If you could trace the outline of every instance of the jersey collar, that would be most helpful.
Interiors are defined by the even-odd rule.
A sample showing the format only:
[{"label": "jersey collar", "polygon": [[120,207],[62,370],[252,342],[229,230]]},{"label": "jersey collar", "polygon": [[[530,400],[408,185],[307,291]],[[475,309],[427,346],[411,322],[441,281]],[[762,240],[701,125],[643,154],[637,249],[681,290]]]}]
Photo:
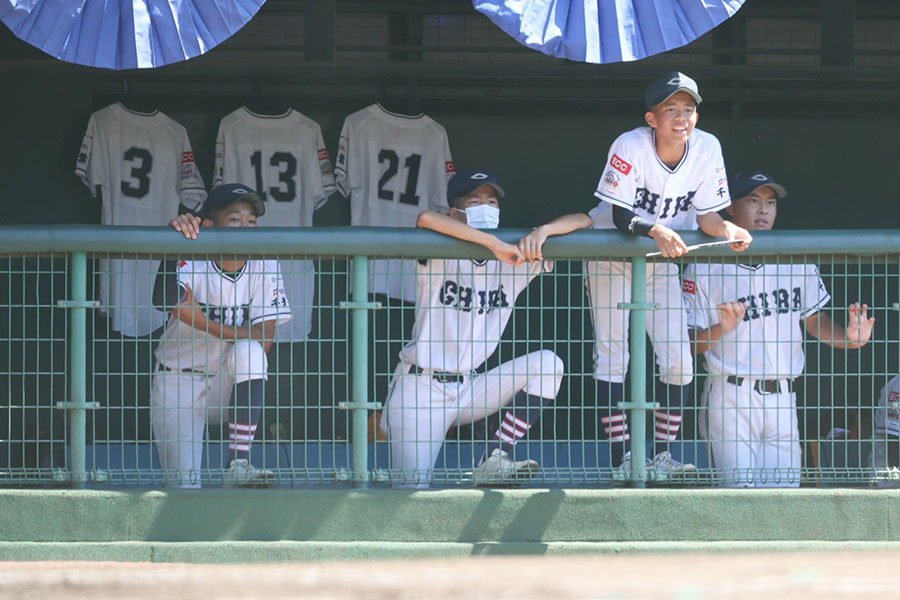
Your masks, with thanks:
[{"label": "jersey collar", "polygon": [[215,260],[209,260],[215,270],[223,276],[235,282],[239,280],[247,270],[247,266],[250,261],[246,261],[240,271],[236,273],[227,272],[223,270]]},{"label": "jersey collar", "polygon": [[656,152],[655,143],[655,129],[651,129],[651,139],[654,151],[654,156],[661,167],[670,173],[674,173],[678,171],[681,166],[685,163],[689,154],[691,142],[690,137],[686,142],[685,152],[682,158],[675,167],[670,167],[661,160]]}]

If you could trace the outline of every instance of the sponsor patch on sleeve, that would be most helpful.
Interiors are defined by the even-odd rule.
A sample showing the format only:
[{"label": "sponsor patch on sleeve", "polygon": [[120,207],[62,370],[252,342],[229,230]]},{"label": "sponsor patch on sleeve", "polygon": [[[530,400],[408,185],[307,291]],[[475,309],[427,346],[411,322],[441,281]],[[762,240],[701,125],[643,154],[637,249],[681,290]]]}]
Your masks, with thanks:
[{"label": "sponsor patch on sleeve", "polygon": [[450,174],[456,172],[454,163],[451,161],[446,161],[445,164],[445,170],[446,174]]},{"label": "sponsor patch on sleeve", "polygon": [[329,160],[330,162],[330,157],[327,148],[321,148],[317,150],[318,158],[318,160],[323,161]]},{"label": "sponsor patch on sleeve", "polygon": [[614,154],[610,161],[611,166],[625,175],[629,174],[632,168],[632,165],[621,158]]},{"label": "sponsor patch on sleeve", "polygon": [[683,292],[691,294],[696,294],[696,285],[694,281],[689,280],[685,279],[682,286]]},{"label": "sponsor patch on sleeve", "polygon": [[182,164],[187,163],[195,163],[195,157],[193,151],[187,151],[182,153],[182,158],[181,160]]}]

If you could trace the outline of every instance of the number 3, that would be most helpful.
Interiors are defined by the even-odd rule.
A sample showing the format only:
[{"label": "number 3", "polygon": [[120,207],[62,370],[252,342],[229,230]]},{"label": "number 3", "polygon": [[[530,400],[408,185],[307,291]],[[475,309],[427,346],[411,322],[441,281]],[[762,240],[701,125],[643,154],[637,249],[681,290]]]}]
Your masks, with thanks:
[{"label": "number 3", "polygon": [[150,185],[149,175],[152,169],[153,159],[149,151],[143,148],[131,147],[123,154],[123,160],[132,163],[131,171],[129,176],[132,180],[136,180],[137,184],[133,186],[131,181],[121,181],[121,192],[126,196],[134,198],[142,198],[148,194]]}]

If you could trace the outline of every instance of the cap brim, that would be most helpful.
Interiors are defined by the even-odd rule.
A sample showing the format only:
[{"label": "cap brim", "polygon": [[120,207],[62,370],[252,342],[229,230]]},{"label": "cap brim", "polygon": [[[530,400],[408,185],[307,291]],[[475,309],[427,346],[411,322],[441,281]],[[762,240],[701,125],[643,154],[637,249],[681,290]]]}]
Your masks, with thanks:
[{"label": "cap brim", "polygon": [[262,200],[256,193],[251,192],[240,197],[237,201],[245,201],[250,203],[254,207],[257,217],[262,217],[265,213],[265,204]]},{"label": "cap brim", "polygon": [[489,185],[494,188],[498,196],[498,198],[500,198],[504,197],[505,193],[503,189],[498,185],[494,183],[489,183],[486,185]]},{"label": "cap brim", "polygon": [[675,90],[671,93],[655,102],[647,108],[652,108],[661,104],[670,98],[674,95],[679,92],[684,92],[691,96],[698,105],[702,102],[702,99],[698,93],[689,88],[682,87]]}]

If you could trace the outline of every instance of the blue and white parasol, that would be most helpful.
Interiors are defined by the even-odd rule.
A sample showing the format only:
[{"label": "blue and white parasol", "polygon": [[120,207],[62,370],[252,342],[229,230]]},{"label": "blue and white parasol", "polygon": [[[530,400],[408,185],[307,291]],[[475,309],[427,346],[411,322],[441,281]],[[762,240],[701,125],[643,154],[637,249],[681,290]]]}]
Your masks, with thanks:
[{"label": "blue and white parasol", "polygon": [[473,0],[474,8],[484,14],[496,25],[520,43],[549,55],[581,62],[608,63],[634,61],[671,50],[690,43],[734,15],[744,5],[744,0]]},{"label": "blue and white parasol", "polygon": [[21,39],[60,60],[90,66],[112,69],[152,68],[186,60],[204,54],[231,36],[253,18],[266,0],[0,0],[0,19]]}]

